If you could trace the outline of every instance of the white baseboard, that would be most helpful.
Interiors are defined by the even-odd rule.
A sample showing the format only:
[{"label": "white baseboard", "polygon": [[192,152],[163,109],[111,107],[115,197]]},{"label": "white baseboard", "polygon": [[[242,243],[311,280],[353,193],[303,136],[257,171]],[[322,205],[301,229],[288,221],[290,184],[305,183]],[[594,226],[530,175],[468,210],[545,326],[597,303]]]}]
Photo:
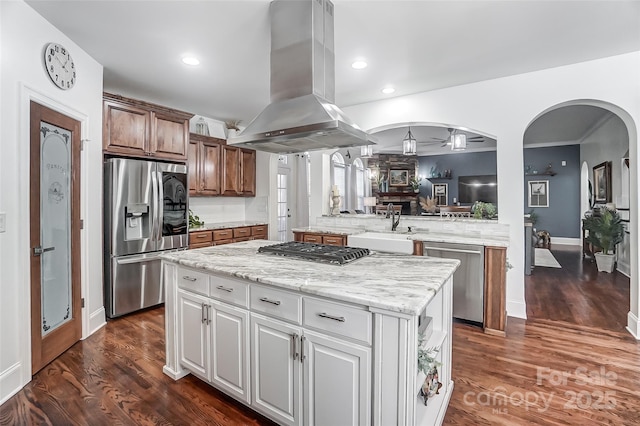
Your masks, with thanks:
[{"label": "white baseboard", "polygon": [[89,321],[87,329],[87,335],[83,336],[83,340],[90,336],[98,330],[106,325],[106,314],[105,310],[103,306],[89,315]]},{"label": "white baseboard", "polygon": [[628,314],[628,324],[626,328],[633,336],[635,338],[640,341],[640,320],[633,312],[629,311]]},{"label": "white baseboard", "polygon": [[22,363],[17,362],[0,373],[0,389],[2,393],[0,395],[0,406],[23,388],[26,384],[21,382],[21,375]]},{"label": "white baseboard", "polygon": [[513,317],[524,319],[527,319],[526,308],[526,303],[517,301],[511,301],[507,300],[507,315]]},{"label": "white baseboard", "polygon": [[551,245],[552,249],[555,244],[562,245],[581,246],[582,242],[580,238],[557,237],[556,237],[551,236]]}]

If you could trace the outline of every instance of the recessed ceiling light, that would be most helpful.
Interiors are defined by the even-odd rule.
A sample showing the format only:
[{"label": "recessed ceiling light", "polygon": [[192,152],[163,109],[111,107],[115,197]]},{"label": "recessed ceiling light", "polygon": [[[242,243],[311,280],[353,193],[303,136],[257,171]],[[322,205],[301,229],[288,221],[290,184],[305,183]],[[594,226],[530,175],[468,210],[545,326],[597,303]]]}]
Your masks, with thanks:
[{"label": "recessed ceiling light", "polygon": [[184,64],[191,65],[195,66],[200,64],[200,62],[197,58],[189,56],[182,58],[182,61]]},{"label": "recessed ceiling light", "polygon": [[367,62],[363,60],[357,60],[352,63],[352,68],[357,69],[363,69],[367,67]]},{"label": "recessed ceiling light", "polygon": [[391,94],[395,92],[395,88],[394,88],[390,86],[386,86],[388,87],[384,87],[381,91],[385,94]]}]

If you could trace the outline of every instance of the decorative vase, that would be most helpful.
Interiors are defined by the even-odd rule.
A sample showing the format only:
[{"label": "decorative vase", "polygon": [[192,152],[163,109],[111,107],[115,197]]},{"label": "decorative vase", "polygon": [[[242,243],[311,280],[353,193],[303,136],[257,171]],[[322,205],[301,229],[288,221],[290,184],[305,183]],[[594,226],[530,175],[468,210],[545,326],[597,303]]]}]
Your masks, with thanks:
[{"label": "decorative vase", "polygon": [[209,130],[209,128],[207,123],[202,116],[197,121],[195,127],[195,131],[196,133],[201,135],[208,136],[210,135]]},{"label": "decorative vase", "polygon": [[595,253],[596,262],[597,266],[599,272],[603,272],[612,273],[614,269],[615,263],[615,255],[611,254],[605,254],[598,252],[600,253]]}]

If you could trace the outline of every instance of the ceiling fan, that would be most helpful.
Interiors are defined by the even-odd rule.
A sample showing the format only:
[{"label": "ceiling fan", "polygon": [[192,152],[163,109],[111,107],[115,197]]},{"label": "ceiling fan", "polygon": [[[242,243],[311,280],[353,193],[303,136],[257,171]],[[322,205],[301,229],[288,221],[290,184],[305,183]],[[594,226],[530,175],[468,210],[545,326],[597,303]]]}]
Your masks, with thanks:
[{"label": "ceiling fan", "polygon": [[[458,129],[451,128],[447,128],[449,135],[446,139],[438,138],[429,138],[434,141],[432,142],[427,141],[423,142],[417,142],[423,144],[436,144],[440,143],[442,148],[448,145],[451,146],[455,136],[459,134],[462,135],[465,133],[458,133]],[[467,143],[471,142],[476,143],[484,143],[487,139],[483,136],[474,136],[470,137],[465,135]]]}]

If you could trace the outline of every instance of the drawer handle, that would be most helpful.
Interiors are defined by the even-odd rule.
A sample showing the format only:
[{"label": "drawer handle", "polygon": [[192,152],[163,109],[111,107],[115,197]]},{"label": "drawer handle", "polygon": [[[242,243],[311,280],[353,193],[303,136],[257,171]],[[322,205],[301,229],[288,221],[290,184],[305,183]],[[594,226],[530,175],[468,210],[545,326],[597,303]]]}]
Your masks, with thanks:
[{"label": "drawer handle", "polygon": [[197,281],[197,278],[192,277],[188,276],[183,276],[183,279],[189,281],[193,282]]},{"label": "drawer handle", "polygon": [[323,312],[318,314],[319,317],[325,318],[341,322],[346,322],[346,319],[343,317],[339,317],[333,316]]},{"label": "drawer handle", "polygon": [[205,235],[197,235],[196,238],[206,238],[209,236]]},{"label": "drawer handle", "polygon": [[306,356],[304,353],[304,343],[306,339],[307,338],[303,335],[301,335],[300,338],[300,360],[301,364],[305,360]]},{"label": "drawer handle", "polygon": [[265,297],[261,297],[263,298],[258,299],[263,302],[272,304],[277,306],[281,304],[281,302],[276,300],[271,300]]},{"label": "drawer handle", "polygon": [[220,290],[225,291],[230,293],[233,292],[234,289],[232,288],[230,288],[222,286],[217,286],[216,288]]},{"label": "drawer handle", "polygon": [[298,335],[295,333],[294,332],[291,336],[293,341],[293,346],[292,344],[293,349],[293,353],[292,355],[294,360],[297,360],[298,356],[297,344],[298,340]]}]

